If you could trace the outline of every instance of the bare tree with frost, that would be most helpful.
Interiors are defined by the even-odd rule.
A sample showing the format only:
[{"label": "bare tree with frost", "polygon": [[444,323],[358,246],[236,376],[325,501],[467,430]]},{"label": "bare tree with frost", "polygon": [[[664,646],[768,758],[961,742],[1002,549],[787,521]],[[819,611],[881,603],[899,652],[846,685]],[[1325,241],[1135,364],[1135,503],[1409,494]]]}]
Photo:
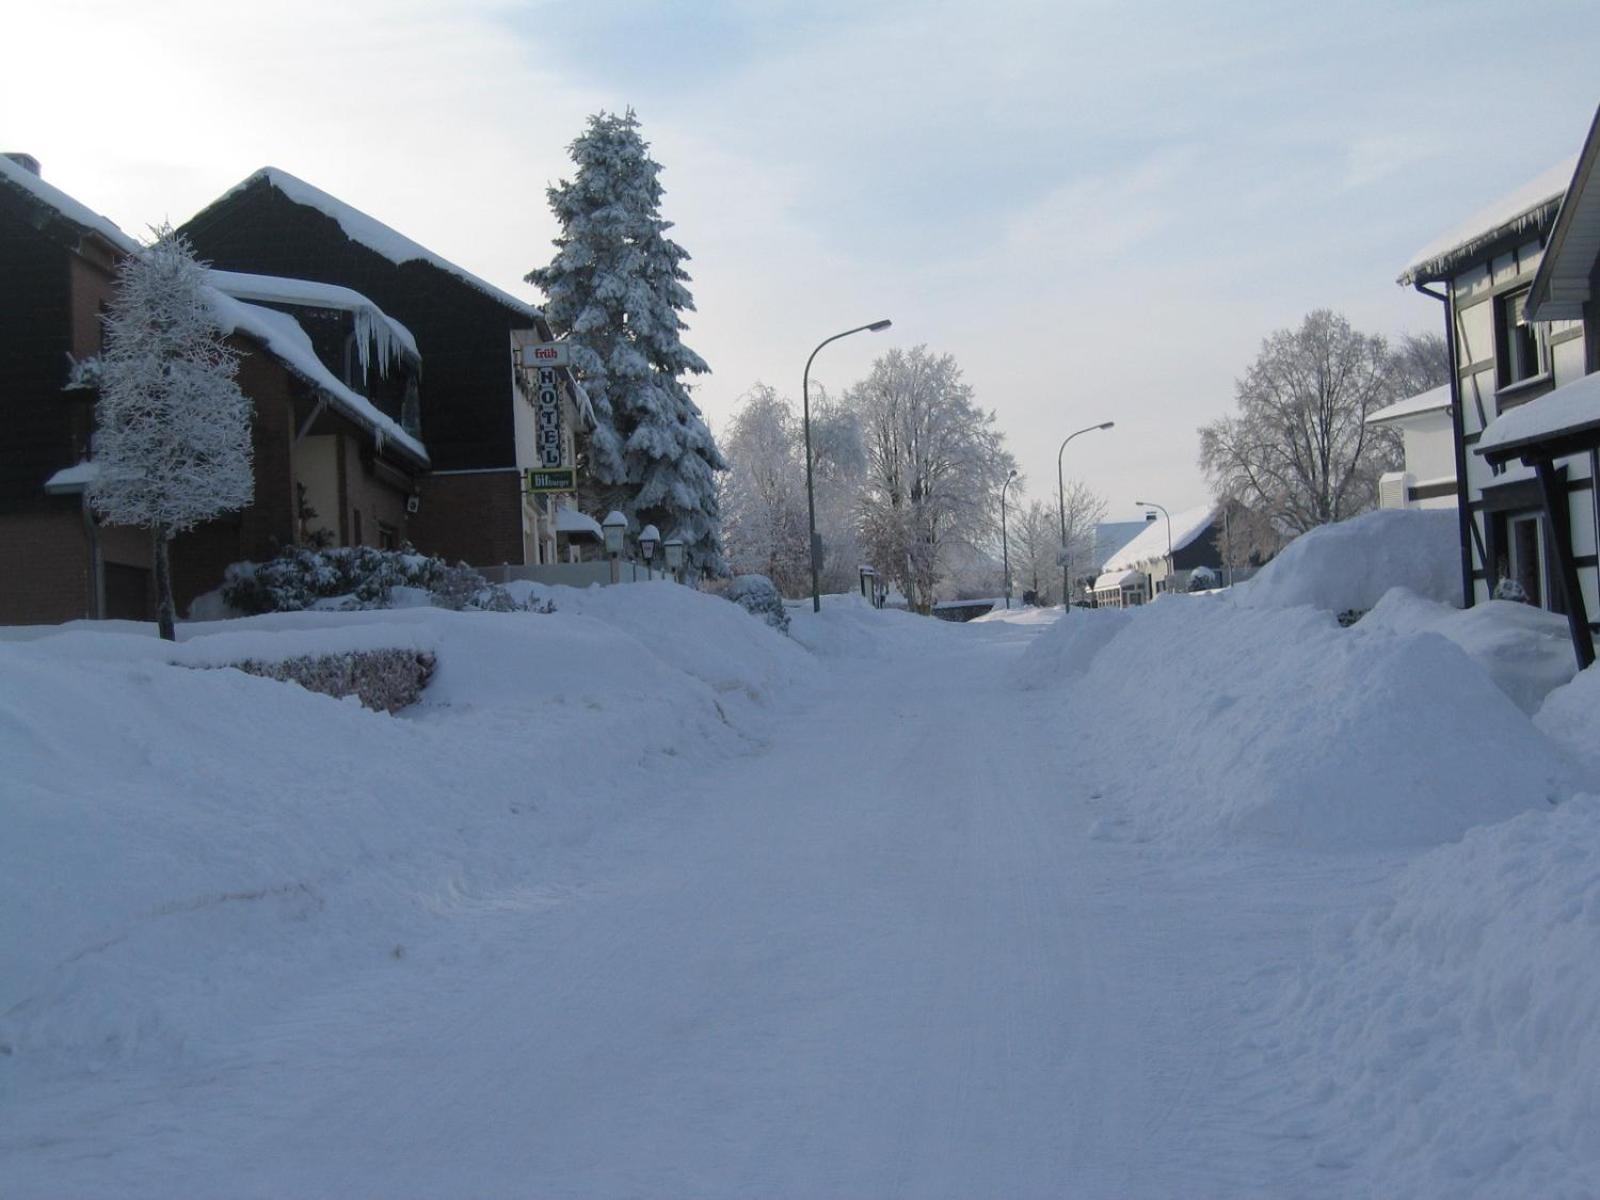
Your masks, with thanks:
[{"label": "bare tree with frost", "polygon": [[809,560],[807,550],[807,516],[801,436],[792,406],[768,385],[757,384],[750,390],[724,430],[721,441],[730,467],[718,477],[725,552],[734,574],[763,574],[770,578],[783,595],[798,595],[809,586]]},{"label": "bare tree with frost", "polygon": [[90,488],[90,502],[107,523],[145,528],[151,536],[161,637],[175,641],[175,612],[169,556],[170,539],[204,521],[247,505],[253,497],[251,405],[236,384],[237,354],[225,341],[209,305],[205,266],[196,261],[185,239],[164,225],[144,253],[127,257],[120,267],[116,294],[104,319],[105,334],[93,458],[99,470]]}]

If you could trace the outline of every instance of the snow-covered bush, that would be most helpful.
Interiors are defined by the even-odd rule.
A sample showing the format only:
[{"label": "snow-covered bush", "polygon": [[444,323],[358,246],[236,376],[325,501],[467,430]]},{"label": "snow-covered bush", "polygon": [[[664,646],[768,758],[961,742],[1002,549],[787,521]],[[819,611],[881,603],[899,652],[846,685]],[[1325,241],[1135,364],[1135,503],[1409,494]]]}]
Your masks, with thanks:
[{"label": "snow-covered bush", "polygon": [[1502,577],[1496,584],[1493,594],[1493,599],[1498,600],[1522,603],[1528,603],[1528,595],[1522,584],[1517,580],[1510,578]]},{"label": "snow-covered bush", "polygon": [[268,662],[247,659],[229,665],[249,675],[296,683],[309,691],[338,698],[355,695],[366,708],[391,714],[417,702],[437,666],[435,654],[397,648],[300,657]]},{"label": "snow-covered bush", "polygon": [[469,608],[491,611],[512,611],[520,607],[504,588],[490,583],[478,572],[462,563],[452,566],[436,557],[422,555],[409,548],[395,551],[366,547],[322,549],[300,546],[286,548],[267,563],[236,563],[228,568],[222,590],[224,601],[234,609],[247,614],[303,610],[309,608],[370,609],[392,607],[398,588],[425,594],[432,605],[453,610]]},{"label": "snow-covered bush", "polygon": [[782,597],[773,583],[766,575],[748,574],[735,577],[724,594],[726,599],[738,604],[753,615],[762,619],[770,626],[786,634],[789,629],[790,619],[783,603]]},{"label": "snow-covered bush", "polygon": [[1193,592],[1215,589],[1219,584],[1219,579],[1216,572],[1208,566],[1201,565],[1194,568],[1190,574],[1187,590]]}]

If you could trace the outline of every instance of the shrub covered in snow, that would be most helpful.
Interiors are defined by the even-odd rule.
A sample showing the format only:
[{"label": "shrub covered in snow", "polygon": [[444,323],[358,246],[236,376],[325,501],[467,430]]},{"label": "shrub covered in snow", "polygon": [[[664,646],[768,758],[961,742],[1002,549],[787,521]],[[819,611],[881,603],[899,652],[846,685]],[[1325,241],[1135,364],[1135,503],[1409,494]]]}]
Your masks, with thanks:
[{"label": "shrub covered in snow", "polygon": [[1193,592],[1213,589],[1219,586],[1219,579],[1217,573],[1211,568],[1202,564],[1196,567],[1191,571],[1187,590]]},{"label": "shrub covered in snow", "polygon": [[489,583],[480,573],[462,563],[451,566],[440,558],[422,555],[409,547],[396,551],[365,547],[323,549],[299,546],[285,548],[276,558],[265,563],[238,563],[228,567],[222,591],[226,604],[244,614],[295,611],[311,608],[369,609],[392,607],[405,591],[427,596],[426,603],[456,611],[466,608],[509,612],[519,607],[504,588]]},{"label": "shrub covered in snow", "polygon": [[299,657],[267,662],[249,659],[229,665],[249,675],[296,683],[309,691],[338,698],[356,696],[366,708],[393,714],[417,701],[433,674],[437,661],[434,653],[396,648]]},{"label": "shrub covered in snow", "polygon": [[753,615],[761,618],[770,626],[786,634],[789,630],[790,620],[781,596],[771,579],[764,575],[748,574],[735,577],[724,594],[727,599],[741,606]]}]

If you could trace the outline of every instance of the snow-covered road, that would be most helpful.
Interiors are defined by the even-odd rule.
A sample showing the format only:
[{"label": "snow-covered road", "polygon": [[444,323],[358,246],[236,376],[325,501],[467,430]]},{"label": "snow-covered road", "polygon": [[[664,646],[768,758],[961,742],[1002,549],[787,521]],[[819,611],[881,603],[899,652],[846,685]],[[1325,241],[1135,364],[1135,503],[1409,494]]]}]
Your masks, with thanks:
[{"label": "snow-covered road", "polygon": [[434,938],[281,1007],[218,1067],[104,1079],[38,1097],[25,1125],[75,1131],[55,1152],[41,1139],[22,1158],[67,1189],[129,1194],[360,1195],[493,1196],[1217,1196],[1303,1192],[1311,1183],[1288,1177],[1305,1153],[1274,1135],[1272,1083],[1236,1054],[1253,996],[1304,942],[1313,894],[1321,911],[1345,883],[1305,877],[1334,867],[1236,851],[1189,856],[1108,837],[1082,745],[1041,706],[1025,703],[1005,675],[1032,628],[997,624],[888,645],[868,661],[835,660],[823,690],[766,718],[762,745],[707,772],[665,771],[662,791],[619,827],[596,829],[553,869],[505,893],[464,898]]}]

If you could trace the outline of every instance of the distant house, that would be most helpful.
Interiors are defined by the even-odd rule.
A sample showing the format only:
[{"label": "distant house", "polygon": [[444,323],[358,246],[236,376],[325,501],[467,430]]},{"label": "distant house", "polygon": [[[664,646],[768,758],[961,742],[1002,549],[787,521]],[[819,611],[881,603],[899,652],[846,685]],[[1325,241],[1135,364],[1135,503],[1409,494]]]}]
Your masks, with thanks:
[{"label": "distant house", "polygon": [[[109,221],[44,181],[28,156],[0,157],[0,418],[7,433],[0,440],[0,623],[41,623],[88,617],[147,619],[153,614],[150,546],[143,531],[101,524],[85,499],[96,470],[93,454],[94,390],[74,384],[74,366],[101,352],[101,314],[113,295],[118,263],[141,247]],[[213,274],[212,313],[242,357],[238,383],[252,402],[255,498],[248,508],[206,523],[174,540],[171,556],[175,596],[182,611],[197,594],[217,587],[229,562],[263,558],[302,538],[310,507],[339,544],[407,536],[407,503],[429,461],[422,443],[327,367],[316,351],[317,338],[345,340],[360,330],[367,347],[358,354],[380,394],[386,388],[403,399],[418,366],[406,333],[363,297],[348,292],[311,294],[283,280],[254,284]]]},{"label": "distant house", "polygon": [[[420,550],[479,565],[556,563],[564,545],[557,511],[572,498],[526,491],[526,471],[540,467],[538,418],[532,398],[522,394],[513,345],[524,340],[550,340],[550,331],[538,309],[487,282],[368,215],[282,170],[260,169],[182,226],[201,257],[226,271],[335,284],[371,298],[410,332],[425,368],[416,396],[373,396],[384,413],[427,442],[433,468],[419,481],[409,535]],[[566,376],[560,393],[565,462],[576,466],[594,417],[580,388]]]},{"label": "distant house", "polygon": [[1368,414],[1366,424],[1392,428],[1401,433],[1405,464],[1401,470],[1384,474],[1378,483],[1378,504],[1384,508],[1454,508],[1458,504],[1451,390],[1447,384]]},{"label": "distant house", "polygon": [[1593,447],[1558,436],[1565,426],[1553,418],[1573,394],[1566,389],[1596,369],[1600,338],[1589,294],[1595,269],[1597,193],[1591,179],[1597,148],[1593,127],[1579,160],[1560,163],[1432,243],[1406,266],[1398,280],[1443,302],[1448,347],[1454,367],[1450,405],[1461,525],[1462,586],[1466,604],[1487,600],[1498,591],[1567,615],[1587,638],[1597,599],[1596,534],[1600,516],[1595,500],[1596,454]]},{"label": "distant house", "polygon": [[1222,532],[1226,518],[1226,506],[1215,502],[1173,514],[1170,523],[1161,514],[1103,564],[1093,588],[1097,607],[1126,607],[1142,604],[1164,591],[1186,591],[1193,571],[1201,566],[1220,571],[1223,559],[1217,545],[1217,535]]}]

